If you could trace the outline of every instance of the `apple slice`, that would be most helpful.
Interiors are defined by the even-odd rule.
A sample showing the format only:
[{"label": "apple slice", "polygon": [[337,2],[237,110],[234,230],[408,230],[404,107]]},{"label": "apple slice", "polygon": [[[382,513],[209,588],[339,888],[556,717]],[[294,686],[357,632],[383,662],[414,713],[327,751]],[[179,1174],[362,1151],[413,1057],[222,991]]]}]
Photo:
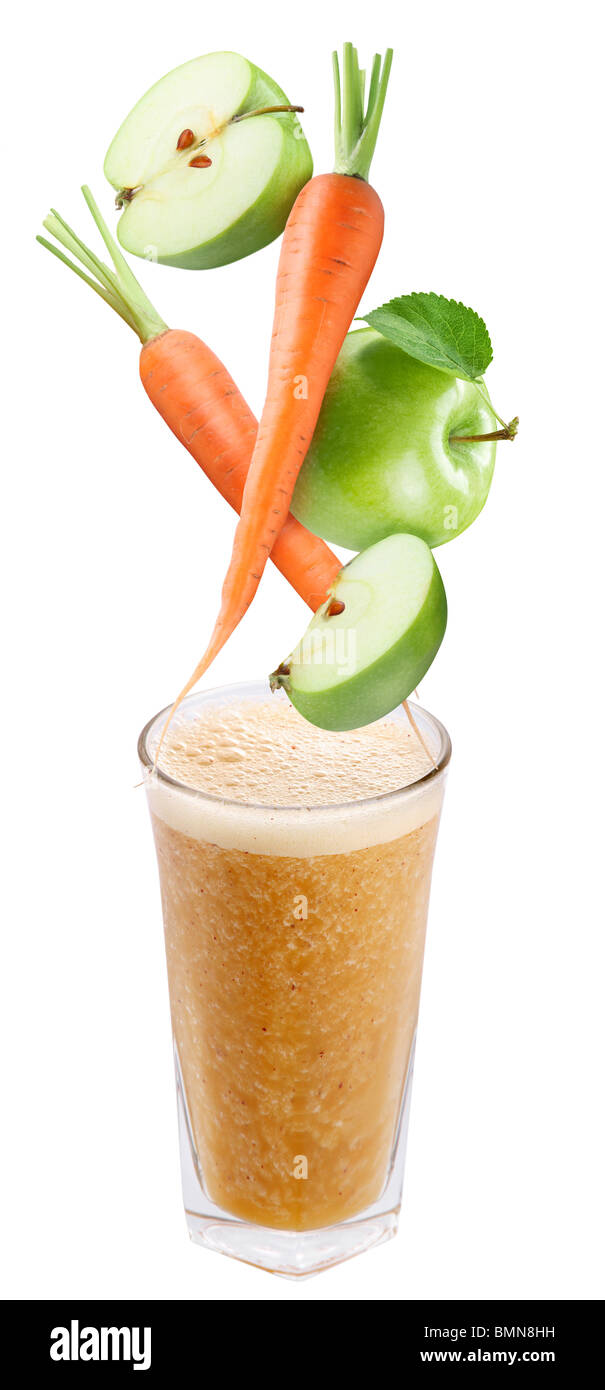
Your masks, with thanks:
[{"label": "apple slice", "polygon": [[340,571],[325,604],[318,610],[291,656],[269,677],[272,690],[282,686],[299,712],[312,724],[331,730],[355,729],[381,718],[409,696],[429,668],[445,634],[448,608],[443,583],[431,550],[423,540],[410,534],[393,534],[358,555]]},{"label": "apple slice", "polygon": [[105,157],[105,175],[118,193],[117,204],[124,208],[117,230],[122,247],[138,256],[185,268],[200,269],[231,263],[266,245],[282,232],[295,198],[312,173],[312,158],[297,117],[291,109],[254,114],[268,108],[289,106],[284,92],[271,78],[237,53],[217,52],[192,60],[171,71],[145,94],[122,123]]}]

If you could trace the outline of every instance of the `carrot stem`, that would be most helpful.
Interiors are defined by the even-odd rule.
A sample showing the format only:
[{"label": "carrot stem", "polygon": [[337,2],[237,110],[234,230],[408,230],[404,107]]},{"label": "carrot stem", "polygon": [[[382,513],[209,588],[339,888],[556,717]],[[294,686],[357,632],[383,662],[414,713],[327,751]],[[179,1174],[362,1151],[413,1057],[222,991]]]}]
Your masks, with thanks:
[{"label": "carrot stem", "polygon": [[387,49],[383,61],[378,54],[373,59],[366,110],[364,115],[365,73],[360,71],[357,50],[350,42],[343,45],[342,84],[338,54],[333,52],[333,65],[335,100],[335,172],[357,177],[367,180],[380,126],[393,57],[393,49]]},{"label": "carrot stem", "polygon": [[351,43],[345,43],[343,50],[343,105],[342,110],[343,142],[346,148],[352,149],[355,145],[363,125],[363,116],[359,77],[359,68],[357,56],[357,51]]},{"label": "carrot stem", "polygon": [[116,245],[88,188],[84,185],[82,192],[97,227],[110,253],[115,269],[111,269],[81,240],[65,220],[53,209],[42,225],[74,260],[65,255],[44,237],[38,236],[37,240],[95,290],[137,334],[143,345],[167,330],[167,326],[157,313]]},{"label": "carrot stem", "polygon": [[376,102],[380,79],[381,65],[381,58],[379,54],[376,54],[373,60],[365,119],[367,120],[370,113],[373,109]]},{"label": "carrot stem", "polygon": [[92,250],[83,243],[72,228],[54,208],[43,224],[49,232],[84,266],[112,293],[119,294],[119,289],[114,272],[101,261]]},{"label": "carrot stem", "polygon": [[131,328],[135,327],[131,317],[125,310],[116,296],[95,280],[44,237],[39,235],[35,238],[42,246],[67,266],[96,292]]}]

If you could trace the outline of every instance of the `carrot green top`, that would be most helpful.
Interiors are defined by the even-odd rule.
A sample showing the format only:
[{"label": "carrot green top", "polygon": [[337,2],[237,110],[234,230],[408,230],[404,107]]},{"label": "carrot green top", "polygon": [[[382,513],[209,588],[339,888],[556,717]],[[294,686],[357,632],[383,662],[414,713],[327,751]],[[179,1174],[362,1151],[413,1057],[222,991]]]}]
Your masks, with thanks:
[{"label": "carrot green top", "polygon": [[54,209],[44,221],[44,227],[75,260],[70,259],[60,249],[41,235],[35,239],[72,270],[96,292],[137,333],[143,345],[166,330],[167,326],[156,312],[130,268],[106,225],[89,189],[84,185],[82,192],[94,220],[111,256],[115,270],[108,267],[79,237]]},{"label": "carrot green top", "polygon": [[365,72],[359,68],[357,49],[350,42],[343,45],[342,88],[338,54],[333,52],[333,62],[335,97],[335,172],[355,176],[367,181],[383,110],[394,50],[388,48],[382,61],[380,54],[375,55],[371,70],[367,104],[364,114]]}]

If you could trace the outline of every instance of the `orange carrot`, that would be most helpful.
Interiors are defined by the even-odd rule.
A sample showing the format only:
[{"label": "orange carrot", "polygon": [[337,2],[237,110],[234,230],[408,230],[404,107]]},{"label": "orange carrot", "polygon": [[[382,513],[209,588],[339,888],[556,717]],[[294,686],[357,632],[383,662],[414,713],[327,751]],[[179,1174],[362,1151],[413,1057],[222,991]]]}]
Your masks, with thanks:
[{"label": "orange carrot", "polygon": [[[88,189],[84,188],[84,196],[111,255],[115,271],[101,262],[54,211],[43,225],[80,264],[76,264],[42,236],[37,239],[90,285],[137,333],[143,345],[140,356],[140,377],[148,396],[177,438],[182,442],[217,489],[238,513],[241,507],[246,479],[257,433],[257,421],[220,360],[198,337],[188,332],[168,329],[148,300],[110,234]],[[271,558],[301,597],[314,610],[321,605],[342,564],[329,548],[290,515],[285,523]]]},{"label": "orange carrot", "polygon": [[[148,396],[173,432],[184,444],[225,499],[239,514],[257,431],[257,421],[222,362],[196,335],[183,331],[171,330],[147,342],[140,355],[140,377]],[[342,564],[325,544],[289,514],[270,558],[313,611],[320,607]]]},{"label": "orange carrot", "polygon": [[230,565],[224,582],[220,612],[206,652],[174,704],[171,714],[213,661],[245,613],[256,592],[268,557],[273,553],[287,516],[296,480],[310,444],[330,375],[376,260],[382,242],[384,219],[382,204],[367,179],[385,99],[393,52],[374,58],[366,113],[363,109],[363,75],[359,70],[356,50],[348,43],[344,49],[342,111],[338,57],[334,54],[336,101],[336,172],[313,178],[302,190],[293,207],[284,232],[277,279],[275,315],[270,357],[268,389],[245,489]]}]

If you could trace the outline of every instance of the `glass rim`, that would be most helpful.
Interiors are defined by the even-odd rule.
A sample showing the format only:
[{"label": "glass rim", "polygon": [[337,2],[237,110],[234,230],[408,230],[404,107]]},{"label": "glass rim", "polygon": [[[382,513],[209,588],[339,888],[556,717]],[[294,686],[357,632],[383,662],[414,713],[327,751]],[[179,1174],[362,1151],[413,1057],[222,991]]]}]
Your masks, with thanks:
[{"label": "glass rim", "polygon": [[[247,810],[291,816],[297,812],[303,818],[307,813],[349,811],[375,806],[383,806],[398,798],[403,798],[424,789],[443,776],[449,766],[452,750],[450,736],[441,721],[422,706],[408,701],[415,715],[419,715],[438,736],[439,746],[435,766],[412,782],[397,788],[348,801],[275,805],[224,797],[177,780],[155,764],[147,745],[149,736],[159,721],[167,717],[172,707],[169,703],[149,719],[142,729],[137,742],[137,753],[141,764],[150,781],[163,785],[171,791],[184,794],[197,802],[206,802],[243,811]],[[219,697],[256,699],[269,704],[271,700],[287,698],[284,692],[271,692],[267,681],[236,682],[191,693],[182,701],[182,710],[200,700],[214,706],[220,705]],[[396,722],[403,707],[398,705],[385,719],[395,718]]]}]

